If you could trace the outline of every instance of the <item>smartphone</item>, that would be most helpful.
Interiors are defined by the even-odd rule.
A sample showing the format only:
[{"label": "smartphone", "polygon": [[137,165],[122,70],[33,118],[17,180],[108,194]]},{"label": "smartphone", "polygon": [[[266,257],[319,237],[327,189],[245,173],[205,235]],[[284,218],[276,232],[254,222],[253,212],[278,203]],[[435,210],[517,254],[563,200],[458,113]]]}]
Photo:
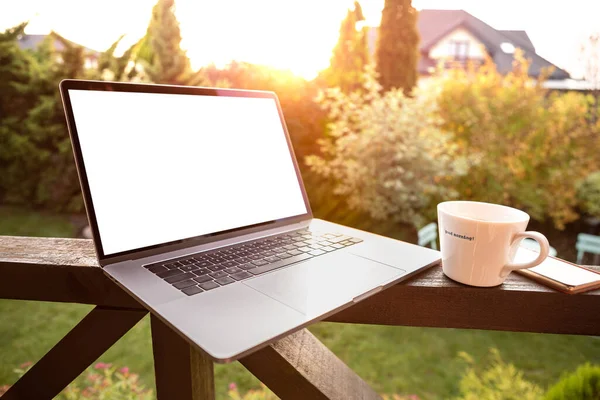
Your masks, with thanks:
[{"label": "smartphone", "polygon": [[[600,272],[592,269],[575,264],[550,256],[539,265],[535,267],[516,271],[521,274],[547,286],[560,290],[567,293],[574,294],[600,288]],[[537,253],[534,251],[520,247],[514,260],[519,262],[534,259]]]}]

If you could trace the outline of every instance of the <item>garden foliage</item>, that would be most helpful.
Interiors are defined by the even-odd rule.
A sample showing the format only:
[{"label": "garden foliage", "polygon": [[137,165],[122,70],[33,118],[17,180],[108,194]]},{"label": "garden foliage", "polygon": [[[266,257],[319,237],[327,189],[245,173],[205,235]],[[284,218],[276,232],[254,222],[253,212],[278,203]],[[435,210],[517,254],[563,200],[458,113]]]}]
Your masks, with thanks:
[{"label": "garden foliage", "polygon": [[321,73],[320,78],[323,79],[327,87],[339,87],[343,92],[348,93],[360,89],[364,69],[369,61],[369,54],[367,37],[369,27],[364,27],[359,29],[358,23],[365,20],[359,2],[355,0],[353,9],[347,11],[346,17],[342,22],[340,28],[338,41],[333,49],[329,67]]},{"label": "garden foliage", "polygon": [[453,141],[472,162],[469,174],[456,181],[455,188],[462,198],[504,204],[524,209],[536,220],[551,219],[556,227],[562,229],[565,224],[578,219],[575,183],[599,168],[600,140],[600,124],[589,124],[589,117],[592,104],[589,98],[579,93],[552,93],[543,88],[545,76],[533,81],[527,74],[530,62],[517,50],[512,72],[502,76],[496,69],[492,60],[488,59],[478,70],[474,67],[452,70],[442,82],[442,89],[438,99],[439,113],[443,123],[443,128],[453,133]]},{"label": "garden foliage", "polygon": [[489,363],[486,367],[482,368],[475,365],[474,361],[467,353],[461,352],[460,355],[466,362],[468,366],[459,384],[460,392],[461,393],[457,400],[538,400],[542,398],[543,392],[541,388],[525,379],[522,372],[518,370],[515,366],[502,360],[499,353],[496,349],[492,349],[490,353],[491,358]]},{"label": "garden foliage", "polygon": [[[85,372],[77,379],[69,385],[54,398],[58,400],[80,400],[84,399],[95,400],[151,400],[156,398],[152,390],[145,388],[139,379],[139,375],[131,372],[128,367],[117,368],[111,364],[99,362],[92,367],[87,368]],[[20,379],[33,365],[30,361],[13,370]],[[0,396],[8,390],[10,386],[0,386]]]},{"label": "garden foliage", "polygon": [[191,84],[190,81],[197,80],[191,66],[190,61],[185,51],[180,46],[182,40],[179,23],[175,14],[175,0],[158,0],[152,10],[152,14],[146,35],[142,38],[138,44],[136,58],[144,61],[144,67],[151,81],[155,83],[179,85]]},{"label": "garden foliage", "polygon": [[412,5],[412,0],[385,0],[381,21],[378,33],[375,58],[379,81],[385,91],[395,88],[402,89],[405,94],[409,94],[417,84],[418,76],[417,66],[419,57],[419,46],[420,38],[417,26],[418,12]]},{"label": "garden foliage", "polygon": [[[542,85],[545,77],[533,81],[527,74],[529,62],[516,52],[514,70],[505,77],[497,72],[491,59],[478,69],[472,67],[450,71],[445,78],[433,78],[410,97],[403,96],[403,89],[384,91],[378,83],[372,68],[355,82],[339,83],[342,89],[328,89],[315,101],[324,79],[307,81],[287,71],[235,61],[224,68],[209,66],[190,75],[189,65],[178,45],[181,38],[170,0],[160,0],[154,10],[156,14],[145,38],[118,56],[114,55],[119,41],[98,56],[98,68],[85,68],[86,50],[54,33],[38,50],[21,50],[16,41],[23,32],[24,24],[0,34],[0,172],[0,202],[71,211],[82,211],[81,197],[57,86],[62,78],[82,78],[175,82],[185,78],[210,85],[275,91],[279,97],[315,214],[320,217],[352,224],[366,215],[376,218],[378,226],[408,223],[417,227],[435,218],[435,202],[455,198],[501,203],[524,209],[536,220],[550,219],[559,229],[579,217],[579,210],[590,212],[577,192],[577,183],[600,167],[600,123],[590,118],[593,102],[591,97],[576,93],[556,93],[545,90]],[[361,20],[358,5],[350,19]],[[64,51],[53,48],[55,41],[63,43]],[[343,23],[350,33],[352,24]]]},{"label": "garden foliage", "polygon": [[[39,48],[33,51],[21,50],[17,43],[17,37],[23,34],[25,23],[0,34],[0,91],[2,95],[0,99],[0,164],[2,168],[0,175],[0,201],[65,209],[72,206],[77,209],[81,205],[74,204],[73,199],[79,197],[79,187],[57,86],[61,79],[86,77],[84,69],[84,49],[52,33]],[[53,46],[59,41],[65,47],[59,54]]]},{"label": "garden foliage", "polygon": [[589,216],[593,217],[600,218],[600,170],[589,175],[577,185],[577,197],[580,210]]},{"label": "garden foliage", "polygon": [[24,34],[25,23],[0,33],[0,145],[0,202],[64,211],[79,212],[84,209],[58,87],[60,81],[64,79],[104,79],[124,81],[147,81],[149,76],[159,82],[176,83],[184,79],[200,79],[192,74],[187,57],[179,47],[180,37],[178,24],[173,13],[173,1],[160,0],[154,8],[152,21],[145,38],[128,49],[120,56],[114,55],[120,39],[104,52],[96,55],[98,62],[98,67],[86,66],[86,58],[94,54],[80,45],[75,44],[52,32],[39,47],[31,50],[22,50],[18,44],[18,38]]},{"label": "garden foliage", "polygon": [[592,365],[588,363],[580,366],[576,371],[565,376],[562,379],[549,389],[544,398],[546,400],[596,400],[600,399],[600,366]]},{"label": "garden foliage", "polygon": [[463,158],[455,156],[456,146],[450,143],[451,135],[439,129],[441,122],[436,115],[435,97],[430,93],[418,91],[411,97],[406,97],[399,88],[383,92],[371,67],[366,73],[363,91],[346,94],[335,88],[324,91],[318,101],[329,115],[328,136],[320,142],[322,156],[314,155],[305,160],[317,174],[333,179],[335,193],[345,197],[352,208],[370,214],[373,218],[413,224],[418,227],[427,223],[427,212],[437,199],[457,197],[458,193],[444,184],[449,178],[466,173]]}]

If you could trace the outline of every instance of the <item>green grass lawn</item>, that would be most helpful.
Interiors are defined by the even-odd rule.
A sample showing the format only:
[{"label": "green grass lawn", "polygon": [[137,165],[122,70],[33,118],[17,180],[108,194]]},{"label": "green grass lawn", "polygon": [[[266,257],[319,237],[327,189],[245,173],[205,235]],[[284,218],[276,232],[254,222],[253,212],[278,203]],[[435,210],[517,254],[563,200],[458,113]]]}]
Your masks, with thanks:
[{"label": "green grass lawn", "polygon": [[[425,399],[445,399],[457,394],[458,382],[466,367],[457,354],[462,351],[469,352],[478,363],[483,363],[491,348],[497,348],[505,360],[513,363],[524,372],[526,378],[546,388],[566,372],[585,362],[600,364],[600,340],[591,337],[447,329],[396,327],[319,323],[310,328],[326,345],[380,393],[416,394]],[[17,376],[11,371],[23,362],[38,360],[92,308],[86,305],[0,300],[0,385],[13,383]],[[148,318],[145,318],[100,358],[101,361],[129,367],[139,374],[147,387],[154,387],[152,352]],[[11,208],[0,208],[0,235],[51,236],[72,236],[75,230],[66,217]],[[225,398],[229,382],[235,382],[242,392],[259,386],[259,382],[238,363],[217,366],[215,370],[218,398]]]},{"label": "green grass lawn", "polygon": [[68,217],[45,212],[28,210],[22,208],[2,206],[0,209],[0,235],[19,236],[58,237],[72,237],[76,234],[75,228]]},{"label": "green grass lawn", "polygon": [[[418,394],[424,399],[445,399],[457,394],[458,382],[466,366],[457,355],[461,351],[466,351],[482,364],[486,358],[490,348],[497,348],[505,360],[513,363],[525,373],[525,378],[546,387],[556,381],[562,373],[573,370],[584,362],[600,363],[600,340],[591,337],[425,328],[397,327],[320,323],[310,328],[326,345],[380,393]],[[0,300],[0,385],[13,383],[17,377],[11,370],[23,362],[38,360],[92,308],[84,305]],[[128,367],[139,374],[147,387],[153,387],[153,362],[148,318],[145,318],[98,360]],[[229,382],[237,383],[242,392],[258,386],[259,382],[238,363],[217,366],[215,370],[218,398],[225,398]]]}]

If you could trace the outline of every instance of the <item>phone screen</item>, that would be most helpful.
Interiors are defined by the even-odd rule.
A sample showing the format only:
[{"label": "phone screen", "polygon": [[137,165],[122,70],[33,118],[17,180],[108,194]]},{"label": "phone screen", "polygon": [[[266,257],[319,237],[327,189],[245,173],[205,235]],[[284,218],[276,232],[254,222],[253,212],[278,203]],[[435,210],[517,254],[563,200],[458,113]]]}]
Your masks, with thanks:
[{"label": "phone screen", "polygon": [[[600,273],[596,273],[562,261],[554,258],[549,257],[538,266],[528,269],[531,271],[546,277],[570,286],[576,286],[590,283],[600,281]],[[515,262],[526,262],[534,259],[537,253],[531,250],[521,247],[517,252],[515,258]]]}]

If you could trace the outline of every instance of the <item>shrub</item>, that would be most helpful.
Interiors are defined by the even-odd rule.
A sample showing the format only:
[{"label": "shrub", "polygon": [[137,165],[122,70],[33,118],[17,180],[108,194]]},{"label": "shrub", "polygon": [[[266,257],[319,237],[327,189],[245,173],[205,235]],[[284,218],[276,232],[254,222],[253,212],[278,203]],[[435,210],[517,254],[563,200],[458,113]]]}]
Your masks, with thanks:
[{"label": "shrub", "polygon": [[589,175],[582,181],[580,183],[577,188],[577,196],[579,207],[582,211],[590,216],[600,218],[600,170]]},{"label": "shrub", "polygon": [[[154,398],[152,390],[146,389],[139,381],[139,375],[131,373],[127,367],[118,368],[110,364],[99,362],[94,367],[90,367],[84,372],[83,377],[78,379],[67,386],[56,398],[59,400],[78,400],[82,399],[99,400],[119,399],[120,400],[149,400]],[[26,362],[13,371],[21,378],[32,366],[32,362]],[[0,396],[10,388],[7,386],[0,386]]]},{"label": "shrub", "polygon": [[530,63],[519,52],[515,52],[515,60],[512,71],[504,76],[498,72],[492,60],[488,59],[482,67],[453,70],[446,79],[442,79],[440,96],[438,102],[444,128],[454,133],[455,142],[463,153],[477,158],[480,162],[472,167],[468,175],[457,181],[456,188],[465,199],[500,203],[524,209],[535,219],[541,221],[549,217],[557,228],[563,229],[565,224],[578,219],[575,183],[600,167],[598,155],[600,151],[600,124],[590,124],[591,104],[586,96],[578,93],[551,93],[543,88],[544,75],[534,82],[528,74]]},{"label": "shrub", "polygon": [[[236,383],[230,383],[229,387],[228,396],[229,400],[275,400],[280,399],[276,395],[263,384],[261,384],[261,389],[254,389],[250,390],[243,395],[239,393]],[[382,397],[383,400],[419,400],[419,397],[415,395],[406,395],[390,394],[392,395],[383,394]]]},{"label": "shrub", "polygon": [[435,116],[436,104],[433,94],[417,90],[412,97],[407,97],[399,90],[393,90],[383,93],[372,68],[366,71],[363,91],[346,94],[337,88],[323,91],[317,100],[329,114],[328,136],[320,141],[321,155],[313,155],[306,158],[306,163],[318,174],[334,181],[334,193],[346,197],[349,206],[353,209],[366,212],[376,219],[410,223],[419,227],[426,222],[428,210],[435,199],[453,197],[458,194],[443,185],[448,178],[465,172],[465,163],[459,158],[454,157],[454,147],[449,141],[449,136],[438,128],[440,121]]},{"label": "shrub", "polygon": [[587,364],[578,367],[576,371],[566,376],[549,389],[544,399],[547,400],[596,400],[600,399],[600,366],[595,366]]},{"label": "shrub", "polygon": [[536,400],[542,398],[543,392],[538,386],[524,379],[523,373],[516,369],[514,365],[505,363],[500,356],[498,350],[492,349],[490,353],[491,357],[491,363],[482,371],[478,371],[475,367],[474,360],[467,354],[461,351],[460,356],[469,366],[462,378],[459,385],[461,395],[456,400]]},{"label": "shrub", "polygon": [[279,399],[276,395],[263,384],[261,384],[261,389],[254,389],[250,390],[243,395],[239,393],[236,383],[230,383],[229,387],[228,396],[229,400],[275,400]]}]

